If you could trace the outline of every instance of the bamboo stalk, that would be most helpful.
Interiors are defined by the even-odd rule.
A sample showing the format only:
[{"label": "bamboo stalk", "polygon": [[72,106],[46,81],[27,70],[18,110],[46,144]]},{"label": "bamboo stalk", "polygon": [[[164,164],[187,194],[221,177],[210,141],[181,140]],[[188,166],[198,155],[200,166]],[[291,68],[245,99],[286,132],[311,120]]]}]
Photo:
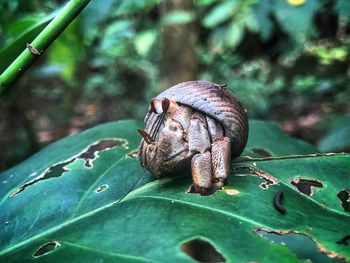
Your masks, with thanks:
[{"label": "bamboo stalk", "polygon": [[[20,77],[40,56],[39,54],[35,54],[35,50],[39,51],[41,53],[47,49],[58,37],[67,27],[79,14],[91,0],[70,0],[66,5],[61,11],[45,28],[33,41],[28,47],[24,46],[24,50],[11,64],[0,76],[0,95],[6,90],[10,88]],[[36,50],[31,49],[33,48]]]}]

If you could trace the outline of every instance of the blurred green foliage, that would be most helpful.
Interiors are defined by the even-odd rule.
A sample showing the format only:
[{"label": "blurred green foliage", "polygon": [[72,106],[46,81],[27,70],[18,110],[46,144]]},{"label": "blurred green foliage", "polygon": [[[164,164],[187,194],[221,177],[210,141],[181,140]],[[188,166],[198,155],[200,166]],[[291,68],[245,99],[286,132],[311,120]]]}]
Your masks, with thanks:
[{"label": "blurred green foliage", "polygon": [[[283,123],[284,119],[296,119],[300,116],[315,112],[321,117],[349,112],[350,84],[349,52],[350,46],[350,5],[348,0],[259,0],[195,0],[193,11],[174,11],[163,16],[162,11],[167,8],[167,1],[153,0],[110,0],[94,1],[90,3],[76,20],[47,51],[44,57],[18,85],[12,98],[28,96],[48,100],[58,106],[54,112],[42,112],[51,121],[67,129],[79,108],[96,102],[102,106],[93,112],[94,118],[85,115],[87,126],[118,118],[142,118],[152,97],[159,92],[162,52],[162,30],[165,25],[182,25],[190,22],[195,23],[197,32],[198,78],[225,84],[241,99],[251,117],[269,118]],[[30,42],[62,6],[62,1],[56,0],[3,0],[0,4],[0,72],[23,50],[23,43]],[[321,130],[312,141],[317,141],[319,136],[326,133],[329,128]],[[11,95],[0,99],[10,101]]]}]

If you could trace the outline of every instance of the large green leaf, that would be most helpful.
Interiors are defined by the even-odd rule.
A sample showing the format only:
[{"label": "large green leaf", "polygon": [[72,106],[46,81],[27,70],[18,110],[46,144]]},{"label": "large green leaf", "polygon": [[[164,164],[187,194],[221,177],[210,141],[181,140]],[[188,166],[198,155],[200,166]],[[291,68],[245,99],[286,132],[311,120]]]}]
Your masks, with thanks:
[{"label": "large green leaf", "polygon": [[203,22],[204,26],[210,28],[216,26],[230,18],[234,13],[239,6],[239,2],[237,1],[225,1],[223,2],[218,4],[204,17]]},{"label": "large green leaf", "polygon": [[[139,122],[129,120],[102,125],[52,144],[20,165],[0,174],[2,196],[0,218],[1,225],[0,262],[29,262],[33,260],[45,262],[99,261],[114,262],[190,262],[194,260],[225,260],[231,262],[298,262],[309,258],[316,262],[333,262],[337,258],[350,260],[350,251],[345,237],[350,234],[348,194],[349,188],[350,155],[324,155],[316,154],[300,155],[315,151],[314,147],[286,136],[274,125],[259,121],[250,121],[250,135],[248,145],[242,157],[234,161],[228,187],[208,197],[186,193],[191,184],[190,173],[154,181],[148,172],[135,189],[121,203],[116,202],[134,183],[141,169],[134,154],[139,141],[135,129],[144,126]],[[287,212],[283,214],[275,209],[272,201],[277,191],[284,192],[283,205]],[[212,251],[208,258],[203,257],[203,247]],[[320,253],[318,249],[324,250],[329,256]]]}]

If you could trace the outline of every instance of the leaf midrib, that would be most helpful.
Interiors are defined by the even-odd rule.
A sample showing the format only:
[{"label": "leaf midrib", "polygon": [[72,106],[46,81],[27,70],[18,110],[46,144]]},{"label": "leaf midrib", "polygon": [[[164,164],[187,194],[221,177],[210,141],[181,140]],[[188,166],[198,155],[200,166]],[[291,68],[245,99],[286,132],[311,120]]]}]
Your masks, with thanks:
[{"label": "leaf midrib", "polygon": [[[69,220],[61,224],[48,229],[43,232],[32,237],[26,240],[20,242],[15,245],[4,250],[0,252],[0,256],[12,251],[31,242],[32,241],[42,237],[60,230],[65,227],[96,214],[99,212],[109,208],[118,203],[118,199],[101,207],[90,211],[75,218]],[[134,199],[142,198],[146,198],[170,201],[174,201],[182,204],[199,208],[208,210],[212,212],[224,214],[225,216],[229,216],[246,222],[250,224],[255,224],[255,222],[243,217],[221,210],[212,208],[205,206],[185,201],[177,199],[171,199],[163,197],[149,195],[133,196],[134,197],[130,197],[124,200],[124,202],[131,201]],[[134,192],[141,189],[140,188],[153,188],[155,184],[160,184],[157,180],[156,182],[151,182],[137,189]],[[270,228],[264,224],[259,224],[263,227]]]},{"label": "leaf midrib", "polygon": [[158,262],[160,261],[151,260],[138,256],[127,254],[111,252],[106,252],[102,253],[101,251],[96,250],[89,247],[78,244],[72,243],[73,242],[61,241],[62,245],[67,245],[72,247],[77,248],[95,253],[99,254],[106,255],[114,257],[121,258],[136,260],[143,262]]}]

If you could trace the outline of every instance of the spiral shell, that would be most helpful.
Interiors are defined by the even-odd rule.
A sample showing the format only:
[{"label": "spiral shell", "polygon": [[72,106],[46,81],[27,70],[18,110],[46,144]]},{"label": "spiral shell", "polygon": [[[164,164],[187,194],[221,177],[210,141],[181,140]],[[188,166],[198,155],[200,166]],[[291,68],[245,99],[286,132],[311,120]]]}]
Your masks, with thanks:
[{"label": "spiral shell", "polygon": [[[220,85],[206,81],[188,81],[176,85],[159,94],[156,99],[168,98],[176,101],[177,103],[191,107],[198,111],[202,112],[221,123],[224,128],[225,136],[230,136],[232,148],[232,156],[239,156],[243,151],[247,141],[248,135],[248,123],[247,112],[238,99],[229,91]],[[149,112],[144,119],[146,124],[152,112]]]}]

